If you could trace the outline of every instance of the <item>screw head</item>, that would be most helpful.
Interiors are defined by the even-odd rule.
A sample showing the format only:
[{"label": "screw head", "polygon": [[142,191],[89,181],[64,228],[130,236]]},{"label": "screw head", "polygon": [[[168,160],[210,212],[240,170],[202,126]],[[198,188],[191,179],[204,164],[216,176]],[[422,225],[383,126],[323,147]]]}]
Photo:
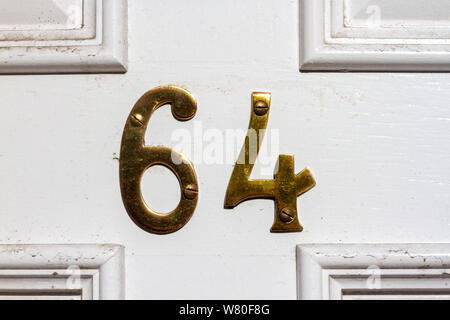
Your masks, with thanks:
[{"label": "screw head", "polygon": [[144,122],[144,118],[142,114],[136,113],[131,116],[131,121],[132,125],[137,127],[142,126],[144,125],[143,120]]},{"label": "screw head", "polygon": [[254,105],[254,110],[255,114],[259,116],[262,116],[268,113],[269,107],[266,102],[259,100]]},{"label": "screw head", "polygon": [[283,209],[282,209],[279,215],[280,220],[284,223],[291,223],[295,218],[295,211],[290,208],[285,208]]},{"label": "screw head", "polygon": [[184,192],[183,192],[185,197],[189,200],[194,200],[198,195],[198,190],[195,185],[189,184],[184,188]]}]

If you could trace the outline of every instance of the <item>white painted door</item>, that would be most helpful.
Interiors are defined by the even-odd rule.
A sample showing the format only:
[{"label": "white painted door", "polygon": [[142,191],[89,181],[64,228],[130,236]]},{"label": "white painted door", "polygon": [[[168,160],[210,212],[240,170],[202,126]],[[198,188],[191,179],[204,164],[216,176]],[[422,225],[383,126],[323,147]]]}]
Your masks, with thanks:
[{"label": "white painted door", "polygon": [[[292,299],[310,297],[319,289],[318,298],[349,298],[342,282],[317,282],[305,297],[301,292],[312,284],[301,281],[303,276],[317,277],[314,261],[323,261],[323,274],[337,277],[331,264],[317,252],[303,251],[311,263],[296,260],[296,245],[327,243],[326,255],[358,260],[346,275],[359,274],[374,264],[382,269],[431,269],[446,274],[449,249],[445,244],[428,247],[401,245],[411,243],[445,243],[450,241],[450,106],[450,74],[431,71],[450,69],[447,33],[450,17],[428,1],[401,1],[405,9],[412,2],[410,15],[398,16],[387,1],[344,1],[354,10],[344,16],[351,30],[341,31],[341,44],[324,43],[323,30],[315,29],[303,12],[308,8],[320,17],[340,19],[339,10],[333,13],[310,7],[311,1],[285,0],[193,0],[189,1],[167,0],[82,1],[38,1],[51,9],[44,14],[28,1],[1,1],[0,21],[0,109],[0,244],[119,244],[125,247],[125,294],[127,299]],[[183,152],[193,161],[199,182],[199,201],[192,219],[178,232],[164,236],[144,232],[131,221],[122,202],[119,181],[119,162],[122,133],[131,108],[145,92],[160,85],[176,85],[193,93],[199,107],[195,118],[186,122],[176,122],[167,106],[154,113],[145,137],[148,144],[169,146]],[[298,199],[299,218],[304,228],[303,233],[269,233],[274,217],[273,200],[251,200],[231,210],[224,209],[225,193],[238,153],[248,126],[252,92],[272,92],[272,103],[265,144],[251,177],[272,179],[278,154],[294,154],[296,173],[308,166],[318,184]],[[159,166],[146,173],[143,179],[144,198],[156,211],[167,212],[176,207],[180,194],[176,177]],[[401,30],[408,28],[416,32],[416,43],[411,48],[401,32],[394,38],[377,34],[380,25],[367,24],[369,7],[381,9],[380,23]],[[447,297],[441,277],[419,286],[435,291],[418,290],[415,294]],[[340,246],[345,243],[359,244],[382,243],[392,244],[382,249]],[[417,260],[431,254],[444,257],[440,264]],[[359,72],[299,72],[300,68],[311,70],[355,70]],[[414,262],[413,266],[396,262],[407,260],[410,246]],[[395,255],[386,266],[381,262],[384,252]],[[386,39],[377,47],[369,46],[367,39]],[[354,291],[350,298],[367,298],[367,292]],[[377,292],[390,297],[406,291],[395,285],[399,292]],[[58,255],[58,247],[48,254],[52,264]],[[376,253],[373,259],[360,258],[372,253]],[[2,270],[8,264],[0,259]],[[382,73],[364,72],[383,69]],[[189,137],[191,144],[181,145]]]}]

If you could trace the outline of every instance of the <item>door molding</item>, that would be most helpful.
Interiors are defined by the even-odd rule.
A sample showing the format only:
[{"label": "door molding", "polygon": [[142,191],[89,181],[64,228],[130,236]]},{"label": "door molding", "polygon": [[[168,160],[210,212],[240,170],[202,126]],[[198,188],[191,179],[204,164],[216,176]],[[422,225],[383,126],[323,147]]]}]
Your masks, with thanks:
[{"label": "door molding", "polygon": [[[300,71],[450,71],[450,19],[440,21],[436,24],[423,22],[430,18],[433,13],[420,11],[420,6],[406,6],[400,14],[404,14],[405,20],[397,23],[379,22],[386,8],[386,0],[367,1],[367,11],[360,12],[360,16],[368,16],[366,20],[362,19],[353,19],[352,10],[352,0],[300,0]],[[428,1],[427,6],[438,6],[443,3],[435,3]]]},{"label": "door molding", "polygon": [[127,0],[82,0],[82,19],[83,23],[79,28],[57,29],[59,28],[36,27],[34,31],[19,25],[0,30],[0,74],[68,73],[123,73],[127,71]]},{"label": "door molding", "polygon": [[450,244],[313,244],[297,246],[297,265],[298,299],[304,300],[317,299],[333,300],[348,299],[387,299],[391,298],[400,299],[404,298],[413,299],[450,299]]},{"label": "door molding", "polygon": [[6,298],[29,296],[36,298],[52,297],[61,299],[72,298],[91,300],[111,300],[124,299],[124,247],[119,245],[105,244],[101,245],[0,245],[0,298]]}]

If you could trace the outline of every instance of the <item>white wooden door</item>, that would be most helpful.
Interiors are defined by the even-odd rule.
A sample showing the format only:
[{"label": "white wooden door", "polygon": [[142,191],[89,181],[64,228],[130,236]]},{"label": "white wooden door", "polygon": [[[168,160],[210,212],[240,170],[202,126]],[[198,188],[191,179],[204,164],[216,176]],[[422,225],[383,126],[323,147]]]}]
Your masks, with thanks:
[{"label": "white wooden door", "polygon": [[[450,23],[449,11],[437,9],[448,1],[399,1],[401,9],[391,7],[388,1],[210,0],[38,1],[50,10],[36,10],[35,1],[0,1],[0,28],[0,202],[0,243],[7,255],[0,254],[0,270],[38,267],[47,270],[68,268],[79,255],[92,270],[89,282],[102,267],[106,253],[125,257],[114,265],[116,283],[109,284],[129,299],[231,299],[374,298],[366,290],[377,289],[377,297],[403,297],[412,287],[414,297],[449,297],[446,290],[450,232],[450,74],[438,71],[449,71],[450,57],[447,34]],[[195,118],[186,122],[176,122],[167,106],[154,113],[145,137],[147,144],[168,146],[186,154],[194,164],[199,184],[199,202],[191,220],[176,233],[161,236],[143,231],[129,218],[122,202],[119,181],[119,162],[122,133],[132,107],[146,91],[162,85],[178,85],[193,94],[199,106]],[[296,173],[308,166],[318,184],[298,199],[299,219],[305,229],[300,233],[269,233],[274,217],[274,201],[261,199],[244,202],[232,210],[223,208],[226,189],[249,122],[252,92],[271,92],[272,98],[268,132],[251,178],[272,178],[279,154],[294,154]],[[156,210],[165,213],[176,207],[181,194],[175,176],[160,166],[145,173],[142,184],[145,201]],[[341,259],[358,260],[346,271],[334,272]],[[118,244],[105,253],[94,246],[74,247],[80,244]],[[406,271],[413,269],[436,275],[428,282],[413,282],[424,274]],[[374,273],[381,276],[381,285],[373,288],[365,281]],[[382,282],[391,269],[407,270],[395,274],[397,282]],[[29,244],[73,246],[48,249],[20,247]],[[346,30],[321,30],[322,26],[337,26],[344,17]],[[70,254],[69,265],[55,261],[64,254]],[[364,273],[361,283],[344,280]],[[379,33],[389,27],[394,28],[392,36]],[[314,251],[309,244],[330,244]],[[443,257],[427,264],[427,255]],[[412,243],[431,243],[432,247],[408,245]],[[49,259],[32,262],[41,253]],[[304,275],[322,280],[308,283]],[[323,72],[332,70],[351,70],[357,72]],[[381,248],[369,245],[376,243],[389,244]],[[345,15],[339,9],[347,3]],[[353,247],[342,244],[369,244]],[[314,24],[315,17],[324,24]],[[95,264],[86,263],[93,256]],[[6,294],[0,287],[0,298]]]}]

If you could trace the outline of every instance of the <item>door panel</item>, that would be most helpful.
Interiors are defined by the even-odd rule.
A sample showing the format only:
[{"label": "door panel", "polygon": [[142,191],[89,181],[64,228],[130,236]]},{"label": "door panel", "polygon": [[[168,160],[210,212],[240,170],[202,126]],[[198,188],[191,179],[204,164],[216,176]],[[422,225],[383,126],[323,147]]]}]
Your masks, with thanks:
[{"label": "door panel", "polygon": [[[1,115],[0,122],[0,244],[117,243],[125,246],[126,298],[133,299],[233,298],[238,299],[297,299],[296,245],[315,243],[449,243],[450,176],[449,127],[450,76],[444,73],[299,73],[299,2],[273,0],[223,1],[133,0],[128,3],[129,58],[127,74],[4,75],[0,77]],[[122,203],[119,180],[119,162],[122,133],[128,116],[136,101],[147,91],[160,85],[177,85],[192,93],[199,105],[195,118],[187,122],[176,122],[168,107],[156,110],[146,133],[152,145],[163,145],[181,152],[180,135],[191,137],[188,156],[193,163],[198,177],[199,197],[197,208],[190,221],[176,233],[163,236],[148,233],[138,228],[129,217]],[[270,92],[272,97],[265,163],[256,163],[252,177],[271,180],[279,153],[295,155],[295,173],[309,167],[318,185],[298,199],[299,218],[304,228],[302,233],[274,234],[269,232],[274,216],[274,202],[262,199],[243,202],[233,210],[223,209],[226,190],[242,142],[242,136],[226,147],[226,132],[234,133],[247,130],[252,92]],[[216,142],[224,156],[205,157],[205,149]],[[154,180],[155,186],[166,183],[162,175]]]}]

